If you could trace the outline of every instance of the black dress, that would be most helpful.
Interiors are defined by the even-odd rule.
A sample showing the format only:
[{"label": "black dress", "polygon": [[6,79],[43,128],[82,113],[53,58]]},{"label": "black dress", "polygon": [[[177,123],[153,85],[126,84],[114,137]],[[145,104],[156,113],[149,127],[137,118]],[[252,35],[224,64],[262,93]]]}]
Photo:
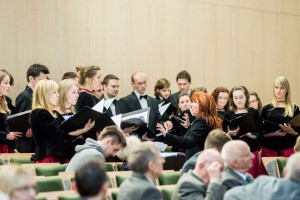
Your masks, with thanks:
[{"label": "black dress", "polygon": [[9,127],[7,121],[7,114],[5,113],[0,113],[0,144],[3,145],[8,145],[9,152],[0,152],[1,153],[8,153],[13,152],[14,146],[15,148],[14,141],[8,140],[6,139],[7,135],[10,131],[9,132]]}]

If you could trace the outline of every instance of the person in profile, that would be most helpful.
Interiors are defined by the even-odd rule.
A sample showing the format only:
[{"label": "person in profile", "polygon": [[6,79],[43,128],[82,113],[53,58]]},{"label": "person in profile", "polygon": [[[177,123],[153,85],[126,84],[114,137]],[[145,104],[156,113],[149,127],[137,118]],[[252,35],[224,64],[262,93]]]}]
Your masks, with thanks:
[{"label": "person in profile", "polygon": [[107,181],[107,176],[105,170],[104,164],[105,163],[100,160],[95,158],[91,158],[91,159],[83,164],[76,170],[75,175],[76,189],[77,191],[80,195],[80,200],[104,200],[109,187],[109,185]]}]

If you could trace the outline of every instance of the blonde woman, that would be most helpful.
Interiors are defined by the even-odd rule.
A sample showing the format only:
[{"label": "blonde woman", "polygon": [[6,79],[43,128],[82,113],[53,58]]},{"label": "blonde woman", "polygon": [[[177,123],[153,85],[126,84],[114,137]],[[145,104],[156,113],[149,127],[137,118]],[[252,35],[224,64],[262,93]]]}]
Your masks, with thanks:
[{"label": "blonde woman", "polygon": [[[64,79],[66,80],[62,80],[59,84],[58,91],[59,97],[58,104],[55,109],[56,114],[58,118],[64,118],[60,120],[62,121],[66,119],[67,119],[75,114],[75,107],[74,107],[78,99],[78,87],[74,81],[70,79]],[[75,146],[78,145],[84,144],[84,141],[85,142],[83,137],[78,137],[87,132],[96,125],[94,121],[93,123],[90,119],[82,129],[74,130],[75,131],[68,133],[70,134],[64,134],[64,139],[63,152],[66,159],[70,160],[75,153]]]},{"label": "blonde woman", "polygon": [[36,148],[35,153],[31,158],[37,163],[43,163],[60,162],[64,164],[65,160],[62,155],[63,137],[64,132],[57,127],[62,123],[63,119],[57,118],[57,115],[53,112],[54,108],[57,104],[59,96],[58,91],[58,87],[57,83],[52,80],[40,80],[36,85],[33,92],[32,112],[31,113],[30,122],[33,136],[36,142]]},{"label": "blonde woman", "polygon": [[94,97],[92,91],[96,91],[100,89],[101,89],[102,85],[101,84],[101,72],[99,67],[97,66],[79,66],[75,68],[78,73],[79,77],[79,82],[80,86],[79,91],[79,97],[75,107],[77,111],[81,110],[84,106],[93,107],[98,101],[95,96]]},{"label": "blonde woman", "polygon": [[0,199],[2,200],[4,195],[7,196],[7,199],[14,200],[34,200],[35,198],[36,191],[36,187],[34,179],[32,173],[24,167],[11,165],[8,165],[6,166],[1,167],[0,174],[0,191],[5,194],[1,196],[0,195]]},{"label": "blonde woman", "polygon": [[126,171],[130,170],[130,168],[127,161],[129,154],[134,150],[138,148],[141,143],[141,140],[137,137],[133,135],[132,136],[126,137],[126,147],[120,149],[116,155],[117,157],[123,161],[123,163],[120,169],[122,171]]},{"label": "blonde woman", "polygon": [[0,153],[13,153],[14,151],[14,140],[21,136],[22,133],[18,132],[11,132],[9,131],[9,127],[7,123],[7,116],[10,112],[10,111],[7,105],[6,98],[8,91],[10,87],[10,82],[9,73],[6,72],[1,70],[0,73]]},{"label": "blonde woman", "polygon": [[275,124],[272,127],[268,126],[263,126],[263,136],[264,138],[262,144],[262,157],[274,157],[281,156],[288,157],[294,153],[294,147],[296,139],[299,134],[299,127],[292,127],[288,123],[292,118],[299,114],[299,107],[291,101],[291,91],[288,80],[284,77],[279,77],[274,81],[273,88],[273,99],[271,103],[263,107],[261,114],[261,118],[266,122],[266,120]]}]

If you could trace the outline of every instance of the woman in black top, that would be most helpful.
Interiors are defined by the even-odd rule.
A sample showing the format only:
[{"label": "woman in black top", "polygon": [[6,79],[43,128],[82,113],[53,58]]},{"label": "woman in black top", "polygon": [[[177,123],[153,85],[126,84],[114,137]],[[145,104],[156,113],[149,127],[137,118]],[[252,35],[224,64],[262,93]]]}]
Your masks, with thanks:
[{"label": "woman in black top", "polygon": [[[232,136],[232,139],[245,141],[249,146],[251,151],[253,154],[253,163],[252,168],[250,168],[248,172],[254,177],[257,177],[259,174],[259,163],[260,157],[259,157],[261,133],[261,122],[260,118],[259,113],[256,109],[249,108],[249,94],[247,89],[243,86],[237,86],[232,89],[229,96],[231,104],[232,109],[224,114],[223,127],[224,131],[227,131],[228,135]],[[249,119],[253,121],[254,127],[248,127],[242,123],[236,122],[228,122],[235,119],[241,117],[245,117],[250,114]]]},{"label": "woman in black top", "polygon": [[[59,97],[59,99],[58,104],[55,109],[56,114],[58,118],[62,121],[66,120],[71,117],[75,114],[75,109],[74,107],[78,99],[78,87],[74,81],[69,79],[68,79],[60,81],[58,89]],[[87,132],[92,128],[94,127],[95,123],[95,122],[88,121],[84,127],[84,128],[76,130],[73,131],[68,134],[64,134],[64,140],[63,151],[64,157],[70,160],[75,153],[75,146],[78,145],[82,145],[85,141],[83,137],[81,135]]]},{"label": "woman in black top", "polygon": [[92,91],[101,89],[101,72],[99,67],[97,66],[90,66],[86,67],[84,66],[80,66],[75,68],[78,73],[79,77],[79,82],[80,86],[79,91],[79,97],[75,107],[77,112],[83,108],[83,107],[87,106],[91,108],[96,105],[98,101],[94,95],[93,97]]},{"label": "woman in black top", "polygon": [[175,146],[186,149],[186,159],[188,159],[196,153],[204,149],[204,143],[207,136],[210,131],[217,128],[221,128],[221,120],[218,118],[216,105],[213,98],[211,94],[199,92],[194,92],[191,97],[192,102],[191,109],[190,109],[193,116],[197,117],[190,125],[185,135],[180,137],[167,132],[172,128],[167,126],[169,125],[165,123],[166,127],[165,129],[161,124],[157,124],[157,128],[163,135],[167,144]]},{"label": "woman in black top", "polygon": [[9,127],[7,123],[7,116],[10,112],[10,111],[7,105],[6,98],[8,91],[10,87],[10,82],[9,73],[1,70],[0,73],[0,153],[13,153],[15,145],[14,144],[14,140],[21,136],[22,133],[18,132],[11,132],[9,131]]},{"label": "woman in black top", "polygon": [[225,113],[225,112],[229,110],[229,90],[225,87],[221,86],[216,88],[215,89],[212,93],[212,97],[213,96],[215,101],[217,105],[217,112],[219,116],[223,117]]},{"label": "woman in black top", "polygon": [[263,107],[261,115],[263,122],[263,132],[262,153],[262,157],[272,157],[281,156],[288,157],[295,152],[293,148],[295,144],[296,139],[299,134],[299,127],[292,127],[288,123],[292,118],[299,114],[299,107],[291,102],[291,92],[288,80],[284,77],[279,77],[274,81],[273,88],[273,101],[269,104]]}]

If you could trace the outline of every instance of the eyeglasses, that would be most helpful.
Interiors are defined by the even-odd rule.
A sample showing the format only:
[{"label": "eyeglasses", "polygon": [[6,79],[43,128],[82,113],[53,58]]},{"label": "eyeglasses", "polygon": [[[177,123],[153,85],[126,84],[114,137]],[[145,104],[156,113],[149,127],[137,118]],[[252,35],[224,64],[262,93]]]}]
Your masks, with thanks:
[{"label": "eyeglasses", "polygon": [[252,103],[258,102],[258,100],[253,100],[248,102],[251,104]]}]

